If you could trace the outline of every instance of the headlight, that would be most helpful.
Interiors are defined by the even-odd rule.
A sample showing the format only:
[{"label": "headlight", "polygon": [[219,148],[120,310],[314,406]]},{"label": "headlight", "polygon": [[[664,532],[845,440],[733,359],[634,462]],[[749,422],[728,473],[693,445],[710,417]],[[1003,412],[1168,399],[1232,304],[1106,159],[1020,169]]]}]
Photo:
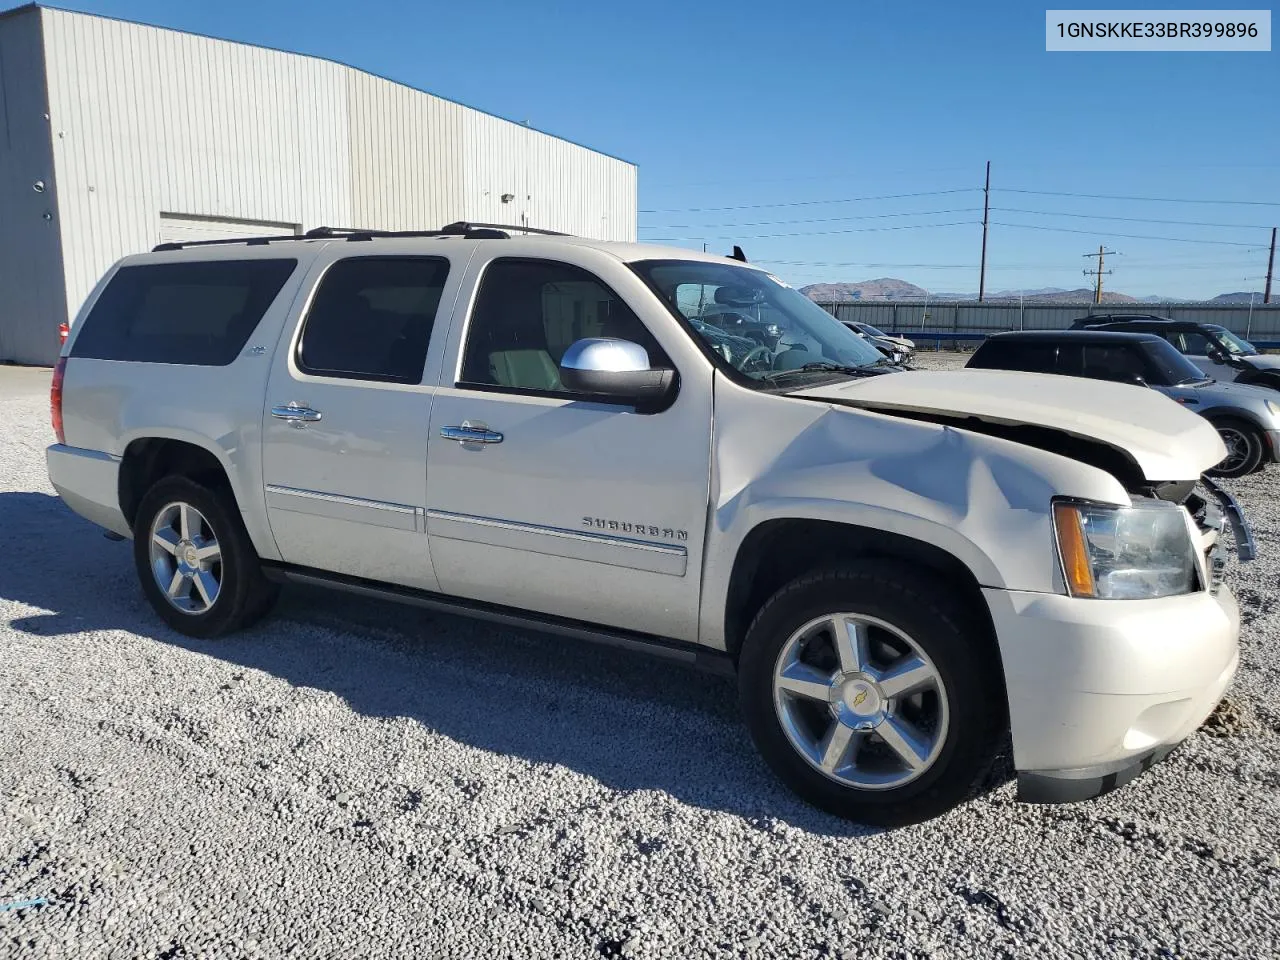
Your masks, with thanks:
[{"label": "headlight", "polygon": [[1189,593],[1196,589],[1196,550],[1184,509],[1172,503],[1152,501],[1126,507],[1057,501],[1053,508],[1057,545],[1067,589],[1071,596],[1105,599],[1147,599]]},{"label": "headlight", "polygon": [[1265,405],[1269,412],[1276,416],[1280,417],[1280,405],[1270,399],[1264,399]]}]

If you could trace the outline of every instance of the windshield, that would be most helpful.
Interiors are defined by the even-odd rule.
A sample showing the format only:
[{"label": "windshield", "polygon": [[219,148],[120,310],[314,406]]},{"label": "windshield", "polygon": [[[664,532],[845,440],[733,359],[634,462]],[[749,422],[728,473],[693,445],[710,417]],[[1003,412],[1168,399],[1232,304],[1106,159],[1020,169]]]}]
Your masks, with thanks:
[{"label": "windshield", "polygon": [[764,385],[783,379],[828,376],[840,372],[855,373],[877,367],[883,359],[879,351],[806,297],[774,277],[756,269],[701,261],[643,261],[630,265],[666,301],[667,305],[685,319],[706,344],[737,372]]},{"label": "windshield", "polygon": [[1158,385],[1173,385],[1203,381],[1208,379],[1199,368],[1167,341],[1161,339],[1142,342],[1142,347],[1148,358],[1150,366],[1147,378],[1149,382]]},{"label": "windshield", "polygon": [[1224,350],[1229,354],[1237,356],[1248,356],[1257,354],[1257,350],[1249,343],[1223,327],[1212,326],[1206,329],[1219,345]]},{"label": "windshield", "polygon": [[889,336],[879,329],[869,324],[861,322],[856,323],[856,325],[864,334],[877,337],[886,337]]}]

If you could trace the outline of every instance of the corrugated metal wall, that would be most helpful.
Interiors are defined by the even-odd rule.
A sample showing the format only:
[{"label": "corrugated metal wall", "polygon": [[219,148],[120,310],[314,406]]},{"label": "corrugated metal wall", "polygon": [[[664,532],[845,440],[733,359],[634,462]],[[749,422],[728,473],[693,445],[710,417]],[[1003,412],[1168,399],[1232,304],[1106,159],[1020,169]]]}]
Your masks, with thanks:
[{"label": "corrugated metal wall", "polygon": [[[148,249],[160,240],[160,215],[293,224],[303,231],[319,225],[392,229],[432,228],[458,219],[516,223],[607,239],[636,239],[637,180],[635,166],[408,87],[329,61],[77,13],[42,8],[27,17],[43,27],[54,168],[49,178],[60,190],[54,225],[64,248],[65,300],[74,312],[109,265],[125,254]],[[38,64],[23,63],[21,83],[44,85]],[[50,363],[57,351],[55,345],[36,358]]]},{"label": "corrugated metal wall", "polygon": [[1201,303],[1155,304],[1106,304],[1096,308],[1090,304],[1039,304],[956,302],[855,302],[819,304],[840,319],[869,323],[887,332],[899,332],[907,336],[918,334],[927,338],[927,333],[988,333],[1024,329],[1066,329],[1074,319],[1093,313],[1146,313],[1178,320],[1218,324],[1242,336],[1263,340],[1280,340],[1280,305],[1242,304],[1220,305]]},{"label": "corrugated metal wall", "polygon": [[[57,324],[66,317],[59,234],[56,221],[57,197],[46,100],[40,14],[31,8],[0,17],[0,359],[28,363],[46,363],[58,352]],[[43,192],[36,191],[36,183],[43,184]]]}]

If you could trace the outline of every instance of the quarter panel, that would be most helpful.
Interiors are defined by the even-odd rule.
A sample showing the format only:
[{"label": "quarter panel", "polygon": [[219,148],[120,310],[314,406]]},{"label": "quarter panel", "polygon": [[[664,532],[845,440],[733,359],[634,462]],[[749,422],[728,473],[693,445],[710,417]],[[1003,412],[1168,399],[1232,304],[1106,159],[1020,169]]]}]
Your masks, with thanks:
[{"label": "quarter panel", "polygon": [[[146,363],[67,357],[63,392],[64,431],[69,444],[118,456],[136,439],[155,438],[185,441],[211,452],[223,467],[256,550],[263,559],[280,559],[266,519],[261,476],[262,407],[274,346],[297,297],[308,265],[319,245],[296,243],[283,252],[270,248],[207,248],[199,256],[209,259],[289,257],[299,262],[234,361],[226,366]],[[95,301],[116,269],[126,264],[166,262],[188,254],[150,254],[124,259],[104,277],[82,309],[62,354],[67,356]]]},{"label": "quarter panel", "polygon": [[277,559],[274,542],[265,523],[265,505],[259,480],[261,465],[261,406],[269,355],[242,356],[225,368],[131,363],[74,358],[69,361],[64,386],[64,417],[68,439],[75,438],[75,445],[121,457],[133,440],[153,438],[187,442],[211,452],[224,469],[258,554],[266,559]]}]

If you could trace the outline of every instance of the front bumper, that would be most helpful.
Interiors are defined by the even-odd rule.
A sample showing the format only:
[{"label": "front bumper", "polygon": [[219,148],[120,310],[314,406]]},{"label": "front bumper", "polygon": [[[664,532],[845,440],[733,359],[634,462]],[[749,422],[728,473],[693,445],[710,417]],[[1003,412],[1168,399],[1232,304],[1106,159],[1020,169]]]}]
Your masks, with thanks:
[{"label": "front bumper", "polygon": [[1150,600],[1117,601],[1078,599],[1061,595],[985,589],[1004,665],[1015,766],[1019,776],[1019,797],[1030,801],[1051,802],[1086,799],[1122,784],[1160,759],[1198,727],[1220,701],[1237,668],[1239,615],[1235,599],[1225,586],[1214,591]]}]

